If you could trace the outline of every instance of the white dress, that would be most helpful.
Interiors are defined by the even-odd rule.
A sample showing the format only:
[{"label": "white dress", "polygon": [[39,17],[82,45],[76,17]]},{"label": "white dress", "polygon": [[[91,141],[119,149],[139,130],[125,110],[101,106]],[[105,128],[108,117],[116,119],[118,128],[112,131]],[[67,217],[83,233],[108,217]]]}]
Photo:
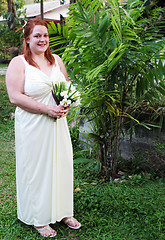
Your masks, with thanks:
[{"label": "white dress", "polygon": [[[16,153],[16,172],[17,194],[17,210],[18,218],[25,223],[30,225],[41,226],[60,221],[65,217],[73,216],[73,161],[72,146],[69,132],[66,117],[55,120],[43,114],[36,114],[28,112],[18,107],[17,106],[15,114],[15,131]],[[50,77],[38,69],[28,64],[23,55],[20,56],[25,64],[25,80],[24,93],[37,101],[47,105],[55,105],[55,102],[52,96],[51,90],[53,82],[66,81],[60,69],[56,59],[55,58],[56,65],[53,66]]]}]

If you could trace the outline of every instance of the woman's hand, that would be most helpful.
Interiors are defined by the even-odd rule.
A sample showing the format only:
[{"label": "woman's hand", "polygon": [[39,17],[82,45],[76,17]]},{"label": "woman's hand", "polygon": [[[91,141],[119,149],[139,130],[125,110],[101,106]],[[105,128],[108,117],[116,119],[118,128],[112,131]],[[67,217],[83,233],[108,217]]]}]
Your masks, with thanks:
[{"label": "woman's hand", "polygon": [[56,106],[52,105],[54,106],[47,106],[48,108],[47,114],[51,117],[55,118],[59,118],[58,119],[62,117],[64,117],[68,114],[69,108],[70,107],[64,108],[64,107],[60,105]]},{"label": "woman's hand", "polygon": [[62,117],[64,117],[68,114],[69,110],[69,106],[65,108],[64,107],[62,114],[63,114]]}]

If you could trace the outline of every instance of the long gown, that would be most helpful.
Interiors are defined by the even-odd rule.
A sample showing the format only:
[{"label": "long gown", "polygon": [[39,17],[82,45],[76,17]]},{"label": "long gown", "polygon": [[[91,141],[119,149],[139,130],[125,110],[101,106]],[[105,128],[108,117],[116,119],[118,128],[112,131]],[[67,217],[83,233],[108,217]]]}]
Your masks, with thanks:
[{"label": "long gown", "polygon": [[[18,107],[17,106],[15,114],[15,133],[16,155],[16,172],[17,194],[17,214],[19,219],[23,222],[30,225],[41,226],[60,221],[65,217],[73,216],[73,161],[72,146],[69,132],[66,117],[55,120],[47,115],[30,113]],[[52,83],[56,83],[60,81],[65,81],[64,75],[62,73],[56,59],[55,60],[55,64],[52,69],[50,77],[48,76],[40,70],[28,64],[23,55],[20,56],[25,64],[25,80],[24,93],[37,101],[47,105],[56,105],[51,93]]]}]

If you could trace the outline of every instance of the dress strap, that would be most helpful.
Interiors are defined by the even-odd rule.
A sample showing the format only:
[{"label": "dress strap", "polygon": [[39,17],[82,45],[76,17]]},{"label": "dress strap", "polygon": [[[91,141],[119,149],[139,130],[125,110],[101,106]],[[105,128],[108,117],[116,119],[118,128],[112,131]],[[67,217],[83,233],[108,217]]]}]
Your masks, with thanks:
[{"label": "dress strap", "polygon": [[56,65],[59,69],[60,67],[57,60],[56,56],[53,54],[53,56],[55,60],[55,67]]}]

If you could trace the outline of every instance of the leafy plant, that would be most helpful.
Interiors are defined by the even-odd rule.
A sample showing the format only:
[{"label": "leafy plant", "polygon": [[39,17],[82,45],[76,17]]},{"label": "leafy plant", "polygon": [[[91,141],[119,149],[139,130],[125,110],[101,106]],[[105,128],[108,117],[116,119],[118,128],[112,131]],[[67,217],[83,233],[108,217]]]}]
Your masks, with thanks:
[{"label": "leafy plant", "polygon": [[[19,54],[19,51],[22,45],[23,38],[23,34],[22,27],[24,24],[25,19],[26,21],[26,10],[21,12],[20,8],[24,5],[24,1],[23,0],[19,0],[17,1],[9,1],[12,3],[11,5],[8,1],[8,11],[7,8],[6,3],[2,2],[1,8],[2,6],[4,10],[3,13],[3,18],[7,20],[7,22],[2,22],[0,25],[0,61],[4,62],[8,62],[14,57]],[[13,6],[12,10],[10,7]],[[22,18],[21,14],[22,15],[24,16]]]},{"label": "leafy plant", "polygon": [[23,40],[23,36],[22,27],[19,26],[17,29],[17,31],[13,30],[9,30],[8,26],[7,28],[7,23],[1,23],[0,28],[0,60],[3,62],[11,60],[11,58],[18,54],[20,48]]},{"label": "leafy plant", "polygon": [[[25,10],[24,12],[21,12],[20,8],[23,7],[24,3],[24,0],[16,0],[18,1],[12,0],[7,0],[8,11],[4,11],[3,14],[4,19],[7,19],[8,26],[10,30],[16,30],[22,19],[20,19],[20,15],[23,14],[25,14]],[[4,5],[3,2],[2,4]]]},{"label": "leafy plant", "polygon": [[124,5],[115,0],[107,1],[104,7],[101,1],[92,1],[82,0],[71,6],[69,19],[65,26],[56,25],[57,27],[52,23],[50,27],[50,32],[59,35],[50,39],[51,46],[57,46],[62,43],[66,45],[59,49],[64,51],[62,56],[68,68],[71,79],[81,86],[85,90],[82,99],[82,114],[92,123],[91,128],[92,133],[88,133],[88,138],[93,139],[94,143],[90,146],[96,149],[101,172],[109,177],[115,177],[117,168],[117,163],[119,156],[119,148],[121,136],[124,132],[123,129],[125,125],[129,126],[129,133],[133,134],[136,125],[139,124],[150,129],[153,125],[147,122],[138,120],[139,116],[143,110],[143,106],[149,109],[155,100],[160,101],[160,96],[165,95],[165,89],[164,76],[165,70],[163,65],[165,45],[165,40],[159,32],[159,27],[164,20],[159,18],[164,10],[159,8],[151,10],[149,18],[142,18],[145,7],[144,3],[138,0],[128,0]]}]

